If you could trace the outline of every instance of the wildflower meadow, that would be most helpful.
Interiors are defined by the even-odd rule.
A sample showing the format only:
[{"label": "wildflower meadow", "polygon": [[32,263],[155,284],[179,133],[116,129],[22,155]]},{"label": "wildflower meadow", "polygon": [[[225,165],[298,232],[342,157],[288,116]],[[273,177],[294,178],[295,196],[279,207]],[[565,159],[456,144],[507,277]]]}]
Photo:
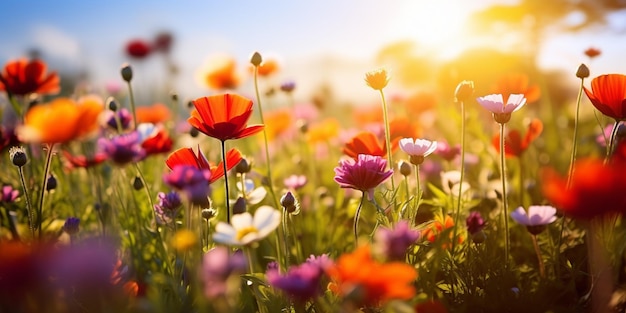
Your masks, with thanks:
[{"label": "wildflower meadow", "polygon": [[[490,77],[468,74],[449,78],[440,86],[425,85],[412,89],[403,84],[405,72],[385,66],[362,68],[357,80],[360,93],[373,96],[373,104],[345,105],[323,92],[303,101],[293,94],[307,82],[281,79],[280,72],[290,65],[261,52],[250,51],[248,60],[225,56],[212,60],[201,76],[205,95],[195,97],[175,90],[175,61],[170,52],[176,38],[164,31],[151,40],[139,39],[120,44],[128,61],[119,64],[115,86],[101,86],[67,81],[42,57],[25,54],[1,64],[0,75],[0,312],[317,312],[624,312],[626,308],[626,226],[622,217],[626,209],[626,73],[597,73],[592,64],[606,52],[595,48],[577,52],[581,61],[568,70],[569,80],[578,82],[565,92],[555,88],[541,72],[510,67]],[[158,56],[168,69],[155,87],[141,82],[142,60]],[[139,95],[154,93],[152,104],[138,103]]]}]

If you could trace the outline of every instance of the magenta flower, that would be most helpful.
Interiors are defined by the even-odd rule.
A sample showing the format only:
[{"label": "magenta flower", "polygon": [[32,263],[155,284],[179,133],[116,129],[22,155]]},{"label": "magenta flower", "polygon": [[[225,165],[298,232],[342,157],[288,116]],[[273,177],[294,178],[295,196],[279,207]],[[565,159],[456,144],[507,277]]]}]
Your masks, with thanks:
[{"label": "magenta flower", "polygon": [[13,202],[17,199],[19,195],[19,191],[15,189],[13,189],[13,187],[9,185],[6,185],[2,187],[2,194],[0,200],[0,202],[8,203],[12,203]]},{"label": "magenta flower", "polygon": [[309,258],[306,262],[298,266],[291,266],[286,274],[280,274],[278,269],[274,267],[268,269],[266,273],[266,278],[270,285],[285,292],[291,298],[300,302],[304,302],[317,296],[321,292],[320,284],[325,272],[326,268],[330,267],[333,263],[324,254],[318,258],[313,257]]},{"label": "magenta flower", "polygon": [[438,155],[444,159],[448,161],[453,161],[456,156],[460,154],[460,145],[450,146],[448,143],[444,142],[438,142],[437,147],[434,154]]},{"label": "magenta flower", "polygon": [[406,250],[418,240],[420,236],[420,232],[409,227],[409,224],[406,220],[402,220],[397,223],[393,229],[385,228],[387,227],[381,227],[377,229],[374,237],[375,239],[375,250],[382,255],[389,261],[405,261]]},{"label": "magenta flower", "polygon": [[159,192],[157,196],[159,203],[154,205],[154,209],[156,220],[159,224],[168,224],[172,223],[175,219],[182,204],[181,198],[177,192],[173,191],[168,193]]},{"label": "magenta flower", "polygon": [[118,118],[121,125],[120,125],[119,129],[125,130],[129,128],[132,121],[132,115],[126,108],[122,108],[115,112],[111,111],[107,111],[106,115],[104,119],[106,121],[106,125],[110,128],[116,131],[118,130]]},{"label": "magenta flower", "polygon": [[204,284],[204,293],[206,297],[211,299],[227,295],[231,292],[236,292],[239,287],[239,274],[245,273],[247,266],[247,262],[245,257],[241,251],[231,254],[228,247],[218,246],[204,254],[201,272],[201,277]]},{"label": "magenta flower", "polygon": [[307,182],[307,177],[303,175],[292,175],[284,179],[284,183],[286,188],[292,190],[297,190],[303,187]]},{"label": "magenta flower", "polygon": [[361,191],[368,194],[369,199],[373,199],[374,195],[374,188],[392,176],[393,170],[386,170],[388,161],[379,156],[359,154],[356,161],[351,159],[347,160],[343,160],[339,162],[339,166],[335,167],[335,175],[334,180],[339,184],[341,188],[349,188]]},{"label": "magenta flower", "polygon": [[118,165],[124,165],[133,162],[137,162],[143,159],[146,154],[144,150],[141,146],[141,140],[139,132],[132,132],[132,133],[116,136],[110,139],[102,138],[98,139],[98,145],[101,151],[108,156],[108,158]]},{"label": "magenta flower", "polygon": [[478,103],[482,106],[488,110],[493,113],[494,120],[499,123],[503,124],[509,121],[512,113],[522,108],[526,103],[526,99],[523,94],[511,94],[508,98],[506,104],[504,102],[502,94],[493,94],[477,98]]},{"label": "magenta flower", "polygon": [[476,211],[472,211],[469,215],[466,220],[466,223],[467,229],[470,235],[473,235],[481,231],[485,228],[486,224],[483,218],[480,213],[481,212]]},{"label": "magenta flower", "polygon": [[166,174],[163,178],[165,183],[179,191],[184,192],[192,203],[200,205],[206,205],[208,200],[207,199],[210,189],[209,188],[209,181],[211,177],[211,173],[210,170],[201,170],[194,166],[184,165],[179,165],[174,167],[170,173]]}]

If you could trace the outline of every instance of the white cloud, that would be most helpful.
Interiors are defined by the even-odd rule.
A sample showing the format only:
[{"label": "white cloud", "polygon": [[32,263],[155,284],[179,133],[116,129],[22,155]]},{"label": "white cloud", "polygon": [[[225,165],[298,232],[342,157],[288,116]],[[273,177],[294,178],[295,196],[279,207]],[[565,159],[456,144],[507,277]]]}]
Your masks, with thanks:
[{"label": "white cloud", "polygon": [[31,36],[34,47],[41,50],[52,57],[67,60],[76,60],[80,55],[80,47],[77,39],[59,29],[49,25],[39,25],[34,27],[33,27]]}]

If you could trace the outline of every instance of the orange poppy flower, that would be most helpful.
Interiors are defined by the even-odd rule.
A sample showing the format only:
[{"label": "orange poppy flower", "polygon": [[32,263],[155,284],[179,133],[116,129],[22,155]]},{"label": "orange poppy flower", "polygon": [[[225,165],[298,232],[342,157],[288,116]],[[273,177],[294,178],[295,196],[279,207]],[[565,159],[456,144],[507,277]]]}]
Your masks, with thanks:
[{"label": "orange poppy flower", "polygon": [[410,120],[406,117],[399,117],[391,120],[389,124],[390,138],[392,143],[393,151],[397,150],[399,140],[403,138],[417,138],[421,137],[421,130],[419,126],[415,122]]},{"label": "orange poppy flower", "polygon": [[[224,172],[223,161],[215,165],[210,164],[198,145],[198,152],[196,155],[192,148],[181,148],[170,154],[165,162],[169,169],[172,169],[177,166],[182,165],[187,165],[196,167],[200,169],[207,169],[211,171],[211,177],[208,183],[212,183],[224,176]],[[227,169],[230,170],[240,162],[242,158],[241,154],[237,149],[233,148],[226,152],[226,159]]]},{"label": "orange poppy flower", "polygon": [[340,126],[338,121],[333,118],[328,118],[318,123],[313,125],[309,129],[307,133],[307,141],[312,144],[316,143],[320,143],[327,142],[334,138],[338,135]]},{"label": "orange poppy flower", "polygon": [[378,138],[373,133],[369,132],[360,132],[346,143],[343,149],[343,153],[357,160],[358,154],[365,154],[375,156],[379,156],[385,158],[387,155],[387,151],[385,142],[380,142]]},{"label": "orange poppy flower", "polygon": [[156,103],[150,106],[141,106],[136,108],[137,124],[144,123],[149,123],[156,124],[164,122],[168,120],[171,116],[169,108],[165,105],[161,103]]},{"label": "orange poppy flower", "polygon": [[59,98],[46,105],[38,105],[32,108],[26,113],[24,124],[17,129],[18,136],[22,142],[35,142],[51,144],[58,143],[65,143],[85,135],[97,129],[98,125],[98,118],[104,107],[102,100],[94,95],[80,99],[77,103],[68,98]]},{"label": "orange poppy flower", "polygon": [[264,76],[269,76],[279,71],[280,67],[278,62],[276,60],[272,59],[266,59],[268,60],[263,60],[263,61],[258,67],[258,75],[261,76],[266,77]]},{"label": "orange poppy flower", "polygon": [[[541,133],[543,129],[543,123],[538,119],[533,119],[529,125],[526,133],[523,139],[522,139],[519,131],[515,130],[511,130],[507,135],[505,139],[505,155],[508,157],[519,157],[523,152],[527,150],[530,145]],[[492,144],[495,148],[498,153],[500,153],[500,134],[498,133],[492,138]]]},{"label": "orange poppy flower", "polygon": [[354,304],[360,307],[376,307],[384,304],[388,301],[394,299],[406,300],[412,298],[416,291],[412,284],[417,277],[416,269],[406,263],[400,262],[380,263],[374,260],[371,255],[370,247],[366,245],[359,248],[349,254],[344,254],[340,256],[336,263],[327,270],[328,275],[331,277],[332,281],[329,285],[330,290],[340,296],[345,296],[353,292],[355,288],[360,288],[364,294]]},{"label": "orange poppy flower", "polygon": [[229,56],[217,55],[209,59],[207,63],[208,65],[200,74],[202,83],[204,83],[210,90],[218,90],[235,89],[241,84],[241,78],[237,71],[237,65],[235,59]]},{"label": "orange poppy flower", "polygon": [[[426,229],[422,230],[421,237],[427,240],[432,243],[436,242],[438,240],[439,234],[454,227],[455,226],[454,221],[449,215],[446,215],[443,222],[439,220],[433,221]],[[443,246],[444,250],[450,247],[450,243],[445,243]],[[459,235],[458,239],[458,243],[463,242],[463,238]],[[453,233],[450,233],[450,239],[452,239]]]},{"label": "orange poppy flower", "polygon": [[601,54],[601,50],[598,49],[593,47],[590,47],[584,51],[584,54],[590,58],[593,58],[598,56]]},{"label": "orange poppy flower", "polygon": [[434,93],[426,92],[421,92],[413,95],[402,101],[407,112],[411,117],[418,116],[427,111],[432,110],[436,107],[437,103],[437,98]]},{"label": "orange poppy flower", "polygon": [[527,75],[522,73],[510,73],[500,78],[496,83],[493,89],[493,94],[502,94],[504,103],[507,103],[508,97],[512,94],[523,94],[527,101],[527,103],[531,103],[537,101],[541,95],[541,91],[538,85],[529,85],[529,79]]},{"label": "orange poppy flower", "polygon": [[76,168],[88,168],[102,163],[107,160],[108,156],[104,153],[97,153],[90,157],[83,155],[73,155],[69,152],[65,150],[62,151],[65,161],[65,167],[70,170]]},{"label": "orange poppy flower", "polygon": [[269,141],[276,138],[287,131],[290,127],[292,122],[292,113],[288,110],[284,109],[271,112],[264,116],[265,128]]},{"label": "orange poppy flower", "polygon": [[43,61],[37,60],[28,61],[27,59],[23,58],[17,60],[8,62],[5,66],[3,71],[0,75],[0,90],[5,90],[10,94],[23,96],[31,93],[48,94],[57,94],[60,90],[60,80],[58,74],[55,72],[48,74],[46,72],[46,65]]},{"label": "orange poppy flower", "polygon": [[370,124],[383,124],[383,115],[380,106],[368,106],[366,107],[360,107],[357,109],[353,110],[353,116],[355,123],[359,126],[364,126]]},{"label": "orange poppy flower", "polygon": [[224,141],[231,139],[237,139],[247,137],[263,130],[264,125],[257,125],[247,126],[247,122],[251,115],[253,102],[247,98],[234,94],[225,94],[199,98],[193,101],[195,108],[191,113],[191,117],[187,120],[191,125],[208,136]]},{"label": "orange poppy flower", "polygon": [[626,75],[616,74],[608,74],[599,76],[593,79],[591,83],[591,91],[584,86],[584,90],[587,96],[595,107],[606,116],[613,118],[616,120],[626,120]]},{"label": "orange poppy flower", "polygon": [[603,161],[596,159],[584,159],[576,162],[575,169],[572,176],[570,188],[567,188],[567,179],[560,176],[550,169],[544,171],[542,191],[546,198],[565,214],[574,218],[588,219],[614,212],[623,213],[626,207],[626,176],[622,173],[626,172],[626,164],[622,162],[615,162],[605,165]]}]

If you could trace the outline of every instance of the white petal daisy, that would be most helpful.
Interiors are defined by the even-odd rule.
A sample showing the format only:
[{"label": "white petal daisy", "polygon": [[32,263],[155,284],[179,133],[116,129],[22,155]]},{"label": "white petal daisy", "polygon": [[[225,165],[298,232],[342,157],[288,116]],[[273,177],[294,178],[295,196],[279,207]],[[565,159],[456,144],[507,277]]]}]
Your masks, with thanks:
[{"label": "white petal daisy", "polygon": [[240,214],[233,215],[231,219],[231,224],[219,222],[216,227],[216,231],[212,239],[216,242],[228,245],[236,245],[243,246],[260,240],[264,238],[277,228],[280,223],[281,212],[269,206],[262,206],[257,209],[254,216],[247,212]]}]

